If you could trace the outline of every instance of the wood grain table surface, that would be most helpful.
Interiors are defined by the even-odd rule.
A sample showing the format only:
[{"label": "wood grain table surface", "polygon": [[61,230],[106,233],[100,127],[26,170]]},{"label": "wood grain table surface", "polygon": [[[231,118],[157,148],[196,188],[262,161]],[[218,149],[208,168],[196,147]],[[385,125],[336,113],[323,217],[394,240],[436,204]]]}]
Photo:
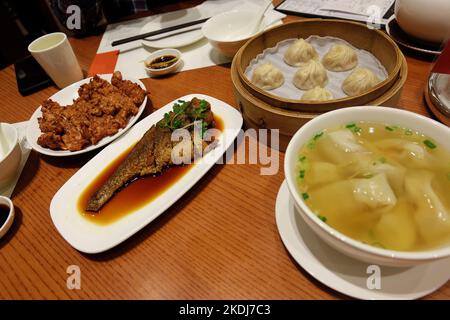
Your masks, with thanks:
[{"label": "wood grain table surface", "polygon": [[[94,255],[85,255],[72,248],[58,233],[50,219],[49,206],[52,198],[59,188],[81,167],[94,156],[97,152],[66,158],[54,158],[41,155],[32,151],[12,198],[18,215],[8,235],[0,240],[0,299],[282,299],[338,299],[347,297],[324,286],[310,276],[290,257],[280,238],[275,221],[275,201],[278,190],[284,178],[282,165],[285,154],[280,153],[280,171],[274,176],[260,176],[261,165],[216,165],[184,196],[156,220],[122,244],[105,253]],[[236,107],[230,76],[230,64],[187,71],[166,78],[142,80],[150,93],[146,114],[181,96],[193,93],[205,93]],[[27,120],[42,101],[58,91],[56,87],[50,87],[24,98],[18,93],[13,65],[0,71],[0,121],[10,123]],[[431,68],[430,62],[407,57],[409,72],[399,106],[429,116],[423,98],[423,90]],[[96,52],[102,35],[70,40],[83,70],[87,70]],[[66,285],[67,269],[71,265],[79,265],[81,272],[81,290],[69,290]],[[446,285],[426,298],[437,299],[450,299],[450,283]],[[288,16],[287,21],[298,19]]]}]

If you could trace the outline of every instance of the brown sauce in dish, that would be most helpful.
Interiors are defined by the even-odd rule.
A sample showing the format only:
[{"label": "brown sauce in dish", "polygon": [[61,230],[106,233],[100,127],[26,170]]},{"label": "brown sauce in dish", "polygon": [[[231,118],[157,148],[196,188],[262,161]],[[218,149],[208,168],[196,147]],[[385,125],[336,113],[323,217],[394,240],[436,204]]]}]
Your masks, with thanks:
[{"label": "brown sauce in dish", "polygon": [[152,69],[161,69],[166,68],[172,65],[178,61],[178,59],[176,56],[172,55],[163,55],[152,60],[147,66],[148,67]]},{"label": "brown sauce in dish", "polygon": [[[161,174],[154,176],[149,176],[138,178],[131,182],[124,188],[117,193],[96,213],[90,212],[85,210],[86,206],[91,195],[103,185],[125,159],[132,149],[134,145],[126,150],[115,159],[84,189],[79,198],[77,204],[78,211],[87,219],[97,224],[106,225],[116,221],[128,214],[141,208],[162,194],[186,174],[195,164],[191,164],[182,166],[175,166],[168,168]],[[215,128],[223,132],[223,121],[215,115]]]},{"label": "brown sauce in dish", "polygon": [[7,219],[9,215],[10,209],[7,205],[3,204],[0,204],[0,228],[3,227],[3,226]]}]

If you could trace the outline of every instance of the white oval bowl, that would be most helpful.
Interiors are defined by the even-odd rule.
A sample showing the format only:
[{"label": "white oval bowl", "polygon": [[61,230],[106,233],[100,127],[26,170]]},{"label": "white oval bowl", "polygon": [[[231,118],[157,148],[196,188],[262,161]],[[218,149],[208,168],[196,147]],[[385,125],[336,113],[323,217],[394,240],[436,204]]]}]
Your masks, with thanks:
[{"label": "white oval bowl", "polygon": [[292,138],[286,150],[284,165],[284,170],[287,183],[291,196],[299,213],[312,230],[322,239],[337,250],[353,258],[372,264],[400,267],[412,266],[445,258],[450,256],[450,244],[434,250],[409,252],[389,250],[374,247],[355,240],[341,233],[320,220],[309,208],[300,195],[295,176],[295,168],[300,149],[317,133],[325,129],[334,128],[350,122],[367,121],[401,126],[418,131],[428,136],[438,143],[439,147],[443,147],[450,151],[450,129],[442,124],[424,116],[408,111],[385,107],[362,106],[340,109],[323,114],[310,121],[300,128]]},{"label": "white oval bowl", "polygon": [[18,171],[21,160],[22,153],[21,152],[17,130],[11,124],[3,123],[1,125],[4,136],[8,149],[5,155],[0,158],[0,189],[8,183],[14,178]]},{"label": "white oval bowl", "polygon": [[[149,55],[144,62],[145,68],[149,75],[152,76],[160,76],[172,73],[177,71],[182,61],[181,57],[181,53],[179,50],[171,48],[166,48],[168,49],[164,49],[158,50]],[[173,55],[177,57],[177,62],[165,68],[157,69],[155,69],[147,67],[147,63],[149,63],[154,60],[154,59],[165,55]]]},{"label": "white oval bowl", "polygon": [[248,10],[233,10],[221,13],[210,18],[202,27],[203,34],[207,39],[211,45],[225,56],[232,58],[243,45],[252,37],[264,28],[264,20],[261,24],[260,29],[251,34],[242,34],[240,35],[236,33],[240,30],[245,29],[247,22],[254,18],[255,12]]}]

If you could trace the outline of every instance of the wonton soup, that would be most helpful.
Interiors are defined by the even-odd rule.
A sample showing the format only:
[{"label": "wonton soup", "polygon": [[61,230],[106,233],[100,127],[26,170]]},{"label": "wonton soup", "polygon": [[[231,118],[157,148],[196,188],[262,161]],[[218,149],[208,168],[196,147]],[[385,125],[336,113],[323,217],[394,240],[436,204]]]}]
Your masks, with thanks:
[{"label": "wonton soup", "polygon": [[431,139],[410,129],[369,122],[348,123],[338,128],[324,130],[316,134],[300,151],[296,169],[298,186],[302,196],[308,206],[321,220],[342,233],[354,239],[370,245],[392,250],[407,251],[417,251],[433,249],[450,242],[450,153]]}]

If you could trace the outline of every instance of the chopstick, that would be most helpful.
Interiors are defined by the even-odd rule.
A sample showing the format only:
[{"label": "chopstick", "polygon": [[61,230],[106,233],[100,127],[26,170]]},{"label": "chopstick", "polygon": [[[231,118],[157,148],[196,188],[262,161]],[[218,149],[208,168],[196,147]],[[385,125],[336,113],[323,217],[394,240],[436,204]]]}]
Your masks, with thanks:
[{"label": "chopstick", "polygon": [[189,22],[177,25],[165,28],[159,30],[146,33],[113,41],[110,45],[114,46],[126,43],[137,40],[156,35],[180,29],[194,25],[202,23],[208,20],[210,18],[205,18],[198,20]]}]

